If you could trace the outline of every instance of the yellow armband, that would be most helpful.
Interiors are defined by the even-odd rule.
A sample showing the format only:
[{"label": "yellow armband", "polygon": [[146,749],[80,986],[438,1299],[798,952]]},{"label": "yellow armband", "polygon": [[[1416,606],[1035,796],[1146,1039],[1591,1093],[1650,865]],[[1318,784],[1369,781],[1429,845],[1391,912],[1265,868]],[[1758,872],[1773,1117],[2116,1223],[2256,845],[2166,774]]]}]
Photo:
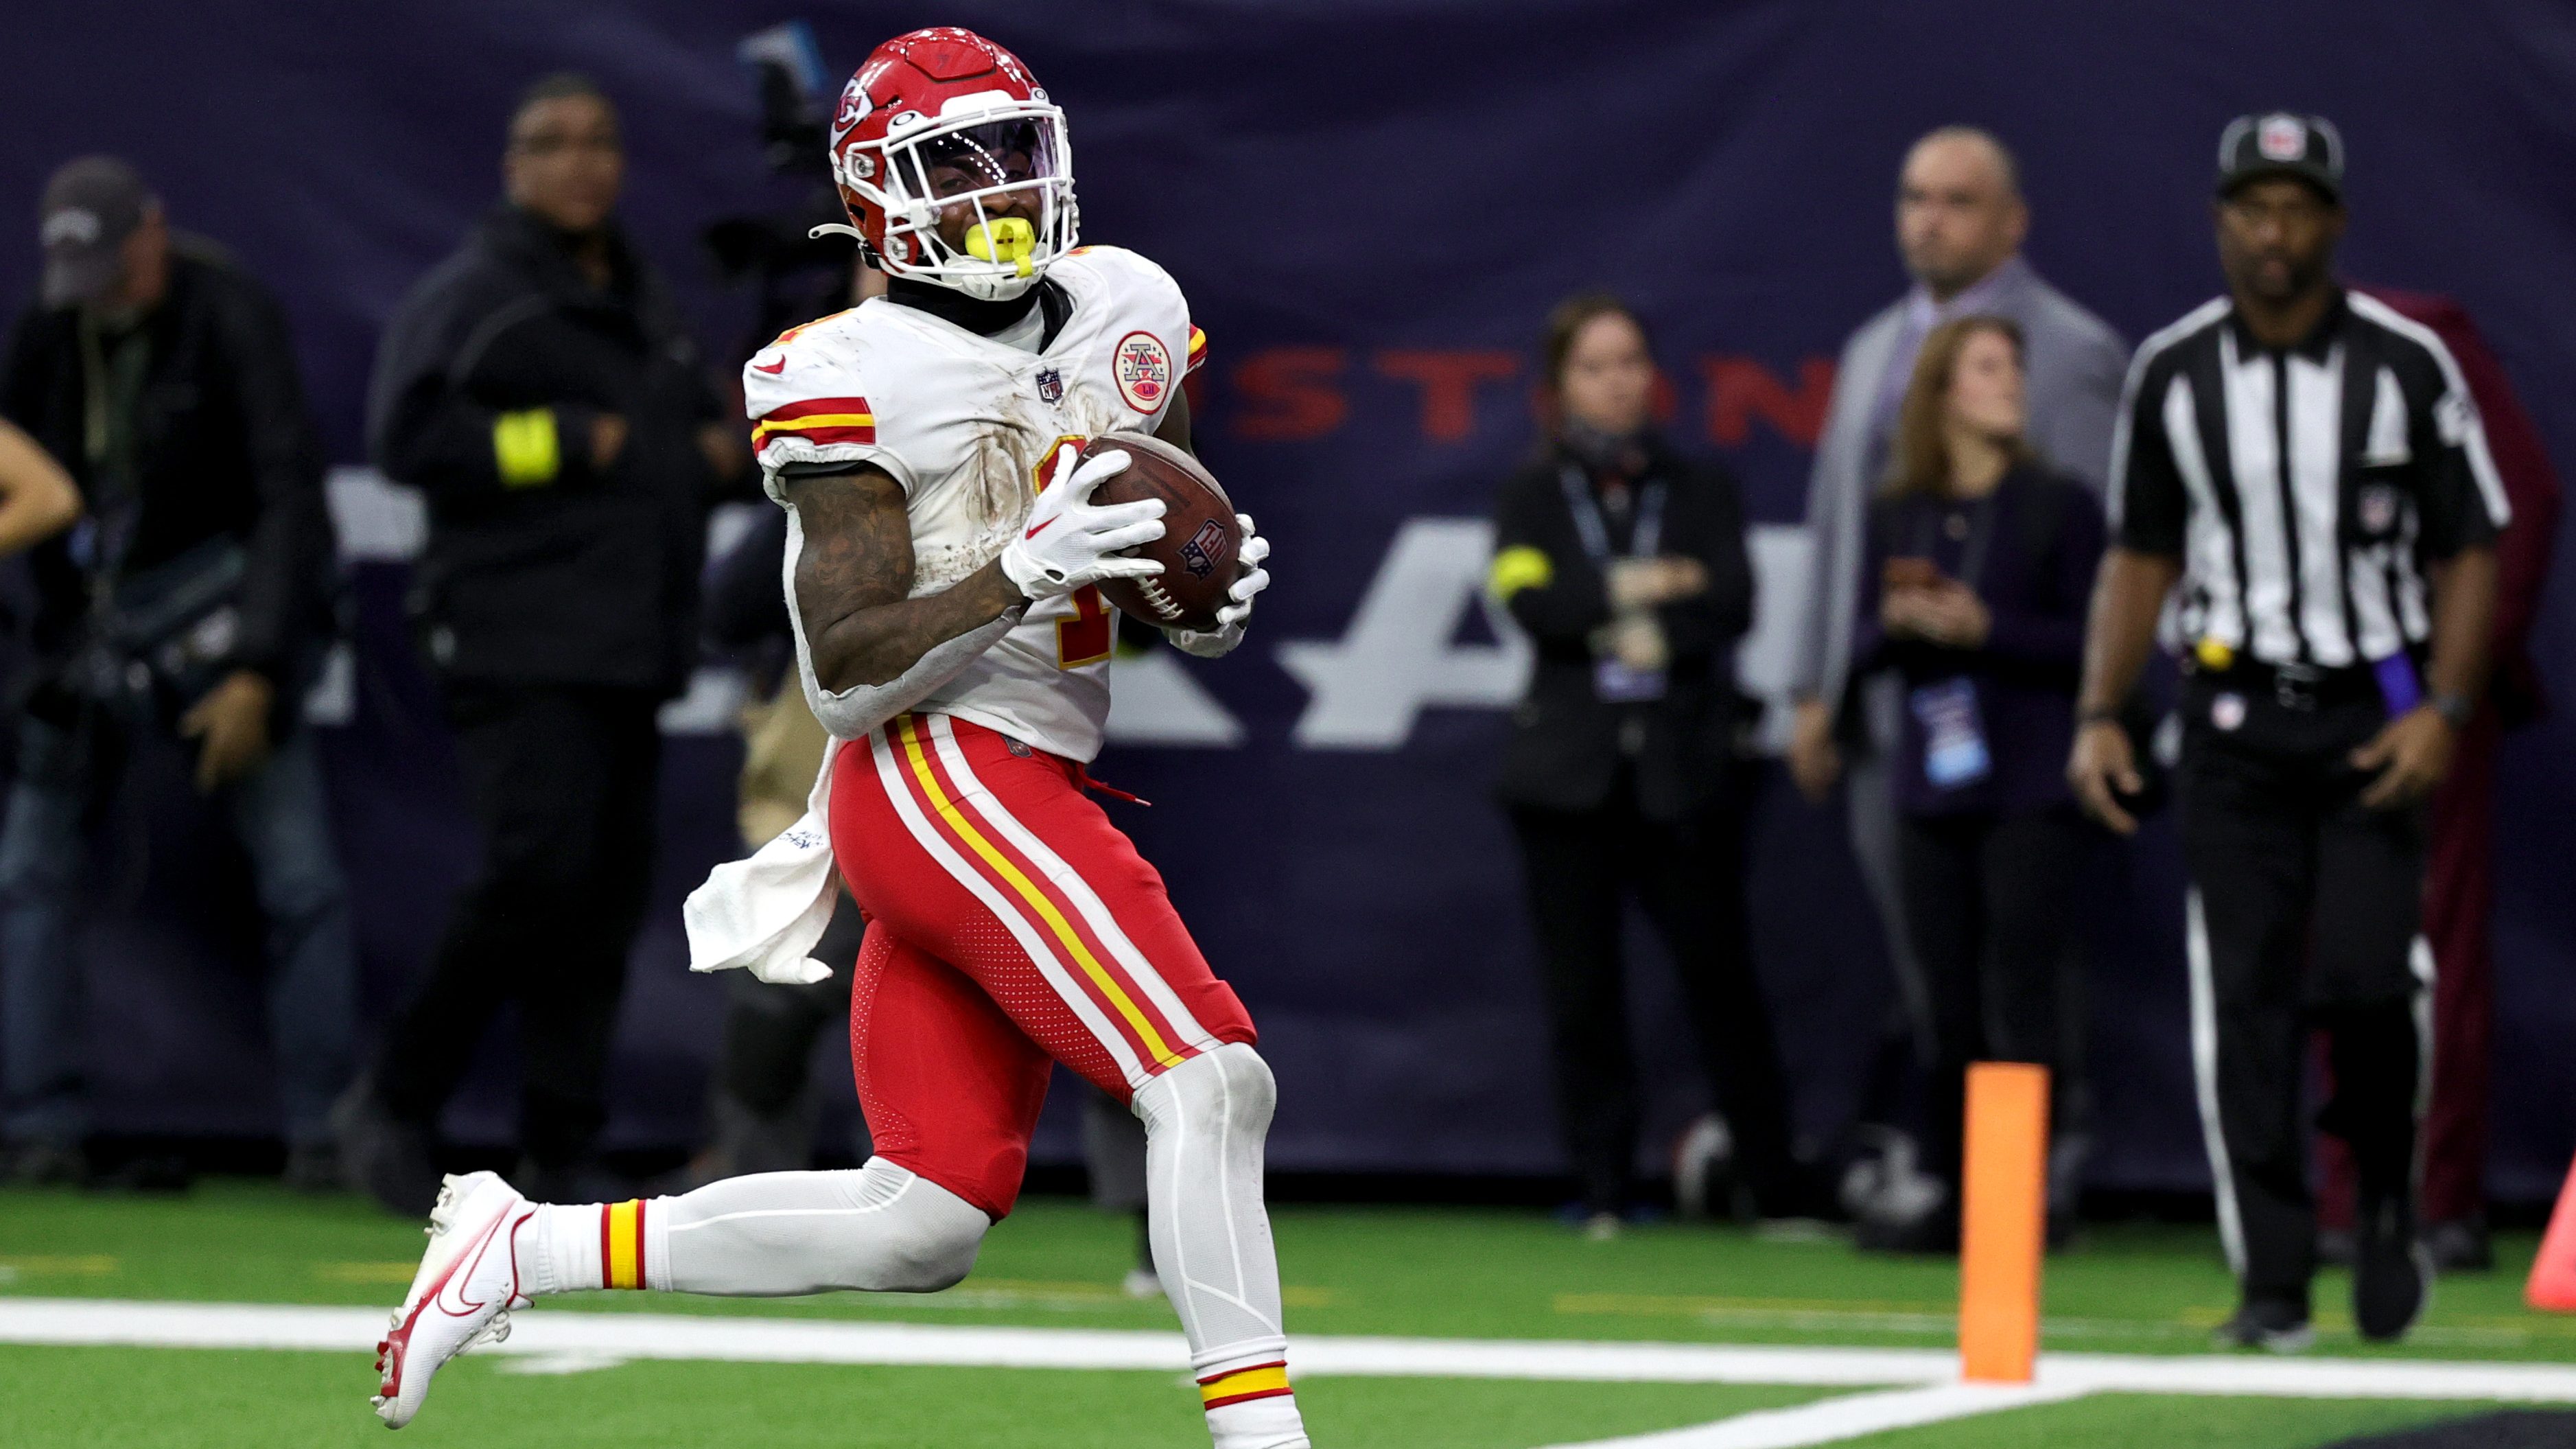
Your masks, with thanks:
[{"label": "yellow armband", "polygon": [[1490,595],[1498,602],[1507,601],[1514,594],[1525,589],[1546,587],[1553,579],[1553,565],[1547,554],[1534,546],[1518,545],[1503,550],[1495,556],[1489,573],[1488,588]]},{"label": "yellow armband", "polygon": [[500,481],[507,488],[529,488],[553,482],[560,468],[560,450],[555,416],[551,409],[541,408],[500,414],[493,425],[493,445]]}]

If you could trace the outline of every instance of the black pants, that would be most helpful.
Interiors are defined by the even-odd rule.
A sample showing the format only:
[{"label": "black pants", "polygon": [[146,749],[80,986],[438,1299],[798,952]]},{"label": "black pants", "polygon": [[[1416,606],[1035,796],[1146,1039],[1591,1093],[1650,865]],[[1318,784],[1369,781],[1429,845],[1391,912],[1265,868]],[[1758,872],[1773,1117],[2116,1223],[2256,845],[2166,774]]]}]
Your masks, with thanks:
[{"label": "black pants", "polygon": [[2327,1031],[2337,1094],[2317,1120],[2352,1148],[2365,1210],[2409,1206],[2421,1053],[2414,1017],[2413,945],[2420,927],[2424,864],[2420,813],[2413,809],[2373,810],[2356,799],[2368,780],[2345,757],[2385,719],[2377,700],[2292,710],[2265,693],[2228,691],[2204,677],[2185,690],[2186,742],[2179,778],[2184,850],[2193,886],[2188,918],[2195,1063],[2223,1236],[2246,1298],[2306,1307],[2315,1245],[2302,1100],[2309,1032],[2319,1025]]},{"label": "black pants", "polygon": [[1787,1097],[1768,1011],[1752,971],[1745,913],[1742,820],[1732,809],[1712,809],[1680,824],[1653,823],[1638,815],[1630,789],[1616,788],[1604,809],[1574,813],[1517,807],[1510,812],[1523,854],[1550,1022],[1562,1127],[1588,1212],[1617,1211],[1629,1198],[1639,1115],[1626,1016],[1622,950],[1623,898],[1632,889],[1672,957],[1716,1101],[1735,1137],[1738,1164],[1758,1202],[1773,1211],[1794,1193]]},{"label": "black pants", "polygon": [[2061,987],[2074,898],[2090,842],[2072,806],[2008,816],[1979,813],[1901,817],[1898,838],[1900,875],[1908,930],[1925,979],[1935,1034],[1927,1091],[1926,1169],[1956,1188],[1960,1170],[1966,1073],[1976,1060],[2027,1062],[2050,1068],[2053,1085],[2066,1055]]},{"label": "black pants", "polygon": [[833,969],[830,977],[810,984],[766,983],[746,971],[732,972],[717,1080],[722,1089],[758,1117],[773,1120],[794,1111],[807,1092],[814,1046],[827,1028],[847,1029],[854,967],[865,928],[865,917],[844,892],[824,934],[809,955]]},{"label": "black pants", "polygon": [[517,1004],[523,1063],[521,1148],[541,1170],[565,1169],[585,1157],[604,1123],[606,1057],[630,947],[645,907],[653,859],[659,751],[656,695],[642,690],[450,683],[446,701],[472,808],[483,834],[480,870],[457,898],[427,981],[392,1025],[375,1084],[392,1116],[431,1129],[493,1017],[505,1001]]}]

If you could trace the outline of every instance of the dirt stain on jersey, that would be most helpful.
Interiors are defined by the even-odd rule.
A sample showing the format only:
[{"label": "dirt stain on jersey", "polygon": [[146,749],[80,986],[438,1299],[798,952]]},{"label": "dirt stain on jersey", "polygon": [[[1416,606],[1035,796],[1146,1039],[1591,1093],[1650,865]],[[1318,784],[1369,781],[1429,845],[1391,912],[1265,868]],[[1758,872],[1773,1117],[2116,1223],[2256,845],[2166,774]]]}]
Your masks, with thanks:
[{"label": "dirt stain on jersey", "polygon": [[1098,436],[1133,416],[1106,403],[1087,389],[1076,388],[1058,405],[1050,407],[1033,398],[1013,397],[1002,400],[1001,416],[978,429],[965,471],[967,512],[975,533],[974,541],[936,563],[922,559],[918,578],[939,577],[939,588],[974,571],[998,555],[1015,531],[1022,527],[1035,498],[1035,481],[1044,451],[1065,435]]}]

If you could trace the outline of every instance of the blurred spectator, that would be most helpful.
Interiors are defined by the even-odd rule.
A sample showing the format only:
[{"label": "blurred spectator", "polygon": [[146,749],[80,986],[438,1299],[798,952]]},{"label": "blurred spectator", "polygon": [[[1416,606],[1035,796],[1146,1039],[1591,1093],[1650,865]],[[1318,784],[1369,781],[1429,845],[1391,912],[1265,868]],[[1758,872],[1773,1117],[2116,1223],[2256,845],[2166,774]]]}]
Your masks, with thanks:
[{"label": "blurred spectator", "polygon": [[[1912,1150],[1895,1130],[1901,1085],[1933,1049],[1929,997],[1903,921],[1889,757],[1900,734],[1905,707],[1893,680],[1855,669],[1850,653],[1863,585],[1864,520],[1872,492],[1885,478],[1902,397],[1927,334],[1946,320],[1983,313],[2013,320],[2025,338],[2029,448],[2053,467],[2101,491],[2128,350],[2112,329],[2039,277],[2019,253],[2030,224],[2014,158],[1996,138],[1976,128],[1952,125],[1923,136],[1905,157],[1895,209],[1898,246],[1914,287],[1862,325],[1845,344],[1811,476],[1807,518],[1813,565],[1791,652],[1796,713],[1787,762],[1798,788],[1819,804],[1844,777],[1851,845],[1882,925],[1899,990],[1861,1111],[1893,1149],[1880,1180],[1900,1184]],[[2071,1160],[2056,1175],[2069,1181]]]},{"label": "blurred spectator", "polygon": [[393,1023],[381,1056],[341,1115],[354,1161],[370,1191],[398,1211],[426,1210],[438,1184],[431,1164],[437,1118],[498,1008],[517,1002],[523,1065],[520,1179],[536,1197],[575,1201],[604,1195],[583,1182],[606,1111],[603,1071],[629,947],[644,907],[654,850],[659,705],[685,687],[697,649],[697,599],[707,508],[749,462],[740,428],[728,424],[665,288],[613,217],[624,165],[615,109],[589,80],[559,75],[531,87],[511,119],[503,168],[508,200],[407,298],[388,328],[370,395],[370,447],[388,478],[426,494],[431,525],[413,602],[483,836],[481,865],[457,900],[427,981]]},{"label": "blurred spectator", "polygon": [[1564,302],[1549,317],[1542,371],[1556,414],[1552,438],[1500,491],[1491,591],[1534,638],[1538,658],[1528,694],[1516,711],[1498,789],[1522,848],[1552,1030],[1560,1113],[1590,1230],[1607,1237],[1628,1203],[1639,1118],[1627,1032],[1621,944],[1624,895],[1633,889],[1669,950],[1744,1179],[1766,1215],[1798,1210],[1785,1087],[1746,937],[1735,647],[1751,624],[1752,582],[1737,484],[1719,467],[1680,458],[1648,425],[1655,368],[1640,321],[1617,300],[1593,294]]},{"label": "blurred spectator", "polygon": [[[326,1113],[349,1076],[356,967],[347,895],[331,836],[326,796],[299,706],[330,636],[334,543],[322,488],[323,463],[280,309],[266,289],[207,244],[172,233],[158,199],[126,162],[94,156],[67,163],[48,183],[40,207],[45,266],[40,299],[20,320],[0,385],[0,406],[76,479],[89,517],[34,552],[33,676],[21,682],[17,776],[0,830],[0,950],[6,973],[7,1131],[22,1179],[72,1175],[84,1130],[82,992],[73,940],[87,828],[137,750],[158,736],[194,742],[196,787],[218,799],[252,863],[267,934],[269,1023],[277,1055],[291,1180],[310,1189],[337,1184]],[[68,521],[58,508],[0,545],[19,548]]]},{"label": "blurred spectator", "polygon": [[[2486,693],[2460,734],[2449,774],[2432,796],[2424,932],[2434,957],[2432,1063],[2422,1151],[2423,1242],[2438,1271],[2476,1271],[2494,1266],[2485,1205],[2494,971],[2489,926],[2493,902],[2493,805],[2498,750],[2504,733],[2538,718],[2546,702],[2529,642],[2556,537],[2561,488],[2538,431],[2495,355],[2464,308],[2446,297],[2367,287],[2365,292],[2436,333],[2451,351],[2476,406],[2512,518],[2498,539],[2498,600],[2491,643],[2495,662]],[[2327,1171],[2320,1206],[2322,1255],[2333,1261],[2352,1261],[2356,1185],[2350,1153],[2337,1137],[2319,1139]]]},{"label": "blurred spectator", "polygon": [[2105,538],[2101,509],[2082,483],[2050,471],[2028,446],[2020,331],[2004,318],[1973,316],[1942,323],[1926,337],[1900,410],[1891,483],[1870,511],[1853,664],[1861,672],[1887,668],[1902,682],[1906,707],[1893,768],[1904,913],[1929,994],[1934,1033],[1924,1165],[1945,1189],[1938,1205],[1904,1215],[1863,1215],[1862,1245],[1955,1251],[1962,1119],[1967,1064],[1982,1059],[2061,1065],[2060,976],[2079,874],[2091,840],[2065,779],[2087,598]]}]

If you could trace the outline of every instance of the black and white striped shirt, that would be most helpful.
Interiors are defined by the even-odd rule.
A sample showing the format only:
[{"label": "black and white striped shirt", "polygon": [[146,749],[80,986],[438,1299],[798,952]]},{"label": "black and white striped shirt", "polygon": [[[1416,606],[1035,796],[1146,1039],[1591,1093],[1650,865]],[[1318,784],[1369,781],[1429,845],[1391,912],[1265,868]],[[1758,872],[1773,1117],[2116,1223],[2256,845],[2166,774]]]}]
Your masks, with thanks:
[{"label": "black and white striped shirt", "polygon": [[2228,298],[2207,303],[2144,342],[2131,365],[2113,445],[2111,500],[2114,537],[2124,548],[2183,560],[2179,621],[2187,642],[2275,664],[2339,668],[2382,659],[2428,640],[2431,622],[2421,564],[2491,540],[2509,516],[2504,493],[2458,365],[2435,333],[2364,294],[2345,292],[2307,340],[2287,350],[2256,343]]}]

